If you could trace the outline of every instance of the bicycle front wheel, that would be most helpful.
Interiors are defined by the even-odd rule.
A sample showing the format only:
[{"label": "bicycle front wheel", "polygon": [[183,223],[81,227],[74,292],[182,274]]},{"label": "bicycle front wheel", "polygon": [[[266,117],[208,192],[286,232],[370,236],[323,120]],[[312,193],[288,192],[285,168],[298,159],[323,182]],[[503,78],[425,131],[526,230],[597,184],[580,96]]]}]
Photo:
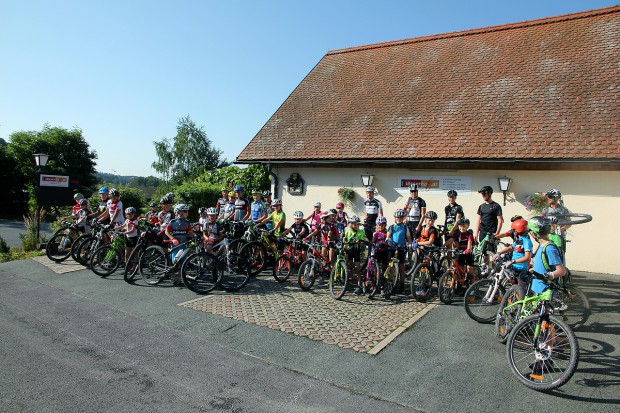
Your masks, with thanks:
[{"label": "bicycle front wheel", "polygon": [[514,327],[518,322],[521,315],[522,304],[511,305],[524,298],[524,294],[521,289],[516,284],[507,290],[501,302],[496,316],[495,329],[495,333],[496,337],[500,343],[506,343],[510,333]]},{"label": "bicycle front wheel", "polygon": [[584,292],[578,288],[571,285],[569,285],[558,291],[553,299],[552,303],[555,311],[554,315],[558,318],[566,323],[574,329],[578,328],[585,324],[591,312],[591,308],[589,300]]},{"label": "bicycle front wheel", "polygon": [[78,251],[81,244],[86,241],[94,237],[93,236],[92,234],[84,234],[82,235],[81,235],[72,243],[70,253],[71,257],[74,261],[79,262],[78,257]]},{"label": "bicycle front wheel", "polygon": [[90,267],[93,272],[101,277],[105,277],[111,274],[117,270],[122,260],[120,253],[112,248],[112,244],[105,244],[96,249],[90,258]]},{"label": "bicycle front wheel", "polygon": [[164,278],[169,269],[165,252],[162,247],[153,245],[147,248],[142,255],[139,262],[139,271],[144,282],[149,285],[155,285],[160,283]]},{"label": "bicycle front wheel", "polygon": [[439,280],[438,295],[442,303],[447,304],[451,304],[453,297],[458,281],[458,280],[453,270],[448,270],[443,274]]},{"label": "bicycle front wheel", "polygon": [[199,294],[206,294],[214,290],[220,283],[223,272],[221,264],[213,254],[203,251],[189,256],[184,262],[181,268],[181,277],[184,284],[189,290]]},{"label": "bicycle front wheel", "polygon": [[136,275],[138,272],[140,259],[142,254],[145,250],[145,248],[138,245],[132,251],[125,266],[124,274],[123,274],[125,282],[132,284]]},{"label": "bicycle front wheel", "polygon": [[490,323],[494,321],[498,312],[498,308],[505,293],[505,288],[501,285],[497,285],[497,290],[493,293],[495,286],[496,280],[492,279],[482,279],[471,285],[466,291],[464,301],[465,310],[469,317],[480,323]]},{"label": "bicycle front wheel", "polygon": [[507,345],[507,357],[512,371],[522,384],[537,391],[547,391],[558,388],[570,380],[576,370],[579,359],[579,352],[578,343],[574,333],[570,327],[555,317],[549,317],[549,321],[543,321],[539,325],[539,316],[535,315],[526,318],[517,324],[510,335]]},{"label": "bicycle front wheel", "polygon": [[46,249],[46,254],[49,259],[55,262],[61,262],[67,259],[71,254],[71,249],[73,241],[69,234],[63,233],[59,233],[53,237],[47,242]]},{"label": "bicycle front wheel", "polygon": [[334,266],[331,272],[329,282],[329,289],[330,293],[334,299],[338,300],[342,299],[346,291],[347,284],[348,280],[348,271],[345,262],[342,260],[338,260]]},{"label": "bicycle front wheel", "polygon": [[248,243],[241,248],[239,253],[247,262],[249,266],[251,276],[256,276],[263,270],[267,263],[267,256],[268,258],[266,247],[259,241],[254,241]]},{"label": "bicycle front wheel", "polygon": [[423,263],[416,266],[412,275],[411,282],[411,294],[417,301],[421,302],[425,302],[430,298],[431,294],[432,278],[431,273],[431,269],[427,263]]},{"label": "bicycle front wheel", "polygon": [[302,290],[307,291],[311,289],[315,281],[316,277],[317,266],[314,259],[308,259],[302,263],[299,269],[298,276],[298,284]]},{"label": "bicycle front wheel", "polygon": [[251,276],[250,267],[244,256],[239,254],[228,253],[222,257],[220,262],[222,273],[220,285],[226,290],[230,292],[239,290],[247,284]]},{"label": "bicycle front wheel", "polygon": [[377,259],[371,258],[368,262],[366,270],[366,276],[367,288],[369,291],[369,299],[372,299],[380,288],[380,271]]},{"label": "bicycle front wheel", "polygon": [[80,264],[84,266],[89,266],[90,258],[94,252],[101,244],[101,239],[93,237],[85,240],[78,246],[76,256],[76,261]]},{"label": "bicycle front wheel", "polygon": [[291,260],[289,255],[282,255],[276,262],[272,269],[274,278],[281,283],[285,282],[291,274]]}]

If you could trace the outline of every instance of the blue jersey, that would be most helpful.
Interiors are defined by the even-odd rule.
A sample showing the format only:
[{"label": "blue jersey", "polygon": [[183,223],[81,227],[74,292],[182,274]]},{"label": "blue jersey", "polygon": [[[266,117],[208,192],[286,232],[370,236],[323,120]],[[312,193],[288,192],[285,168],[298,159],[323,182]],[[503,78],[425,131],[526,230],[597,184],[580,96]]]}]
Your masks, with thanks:
[{"label": "blue jersey", "polygon": [[[548,243],[545,248],[541,245],[538,249],[534,257],[534,264],[533,269],[535,273],[544,274],[550,271],[554,271],[557,265],[563,264],[558,248],[552,243]],[[541,280],[535,279],[532,282],[531,288],[534,293],[538,294],[542,292],[546,289],[546,285]],[[545,249],[546,256],[549,267],[548,271],[545,267],[543,261],[543,249]]]},{"label": "blue jersey", "polygon": [[391,242],[397,245],[402,247],[406,245],[407,239],[407,235],[409,232],[409,228],[404,224],[394,224],[389,227],[388,231],[389,235],[388,242]]},{"label": "blue jersey", "polygon": [[262,217],[267,210],[265,204],[261,201],[256,201],[252,202],[251,207],[252,220],[255,221]]},{"label": "blue jersey", "polygon": [[[516,260],[524,257],[527,251],[532,252],[533,246],[532,242],[528,235],[523,236],[519,236],[512,245],[513,251],[512,256],[512,260]],[[524,271],[528,270],[528,262],[526,261],[524,262],[514,263],[513,267],[515,270]]]}]

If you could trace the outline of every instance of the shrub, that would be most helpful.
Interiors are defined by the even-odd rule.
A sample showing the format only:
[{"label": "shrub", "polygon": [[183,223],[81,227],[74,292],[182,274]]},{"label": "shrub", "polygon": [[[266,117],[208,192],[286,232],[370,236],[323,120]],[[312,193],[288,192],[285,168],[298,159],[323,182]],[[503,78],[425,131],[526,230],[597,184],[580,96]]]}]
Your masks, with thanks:
[{"label": "shrub", "polygon": [[200,182],[195,181],[191,182],[185,183],[175,188],[175,203],[184,203],[189,205],[190,209],[188,219],[193,222],[198,220],[198,208],[203,206],[208,207],[215,206],[220,195],[220,187],[206,182]]},{"label": "shrub", "polygon": [[8,254],[10,250],[10,249],[7,244],[3,237],[0,236],[0,253],[3,254]]}]

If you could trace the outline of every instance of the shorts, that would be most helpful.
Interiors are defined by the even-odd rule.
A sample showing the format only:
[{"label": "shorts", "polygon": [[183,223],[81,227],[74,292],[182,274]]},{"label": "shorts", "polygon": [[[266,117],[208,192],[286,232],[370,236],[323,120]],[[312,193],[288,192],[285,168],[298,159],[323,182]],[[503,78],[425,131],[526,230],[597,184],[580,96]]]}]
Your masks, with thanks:
[{"label": "shorts", "polygon": [[460,266],[469,265],[474,265],[473,254],[462,254],[458,256],[458,263]]},{"label": "shorts", "polygon": [[417,230],[417,226],[419,225],[420,221],[421,220],[408,220],[407,223],[407,225],[411,233],[413,238],[415,239],[419,238],[419,234]]},{"label": "shorts", "polygon": [[406,253],[404,249],[398,249],[395,251],[390,251],[390,257],[393,257],[395,253],[396,255],[396,256],[399,262],[400,263],[404,264],[405,263]]},{"label": "shorts", "polygon": [[359,263],[361,260],[361,249],[359,248],[351,248],[345,250],[347,256],[347,260],[357,262]]},{"label": "shorts", "polygon": [[126,237],[126,247],[128,247],[132,248],[136,246],[138,241],[139,236],[135,236],[131,237]]}]

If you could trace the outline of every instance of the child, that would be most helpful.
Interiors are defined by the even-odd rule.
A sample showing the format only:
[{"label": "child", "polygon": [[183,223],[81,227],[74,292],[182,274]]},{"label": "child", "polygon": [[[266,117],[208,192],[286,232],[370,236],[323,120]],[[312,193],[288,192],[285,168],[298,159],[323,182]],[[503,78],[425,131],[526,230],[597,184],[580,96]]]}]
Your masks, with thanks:
[{"label": "child", "polygon": [[422,228],[421,227],[420,235],[416,243],[420,246],[429,246],[436,245],[441,243],[439,236],[438,231],[436,227],[434,227],[434,223],[437,218],[437,214],[433,211],[430,211],[425,214],[426,221]]},{"label": "child", "polygon": [[395,253],[399,261],[399,268],[400,280],[391,280],[395,283],[396,291],[404,291],[405,263],[404,265],[406,250],[408,245],[410,246],[412,242],[412,235],[408,226],[404,223],[406,215],[406,211],[403,209],[397,209],[395,213],[394,212],[395,223],[388,228],[387,235],[388,245],[397,247]]},{"label": "child", "polygon": [[[191,225],[187,218],[189,207],[184,204],[178,204],[175,208],[175,212],[176,218],[169,222],[165,230],[165,233],[172,242],[173,246],[171,254],[173,265],[172,270],[177,271],[181,264],[181,260],[187,248],[186,242],[190,241],[190,234],[193,230]],[[179,285],[181,281],[180,277],[176,277],[172,280],[174,285]]]},{"label": "child", "polygon": [[73,207],[71,217],[75,219],[77,219],[78,212],[80,211],[81,207],[80,200],[84,199],[84,195],[80,193],[76,193],[74,196],[74,200],[76,203]]},{"label": "child", "polygon": [[162,197],[160,201],[161,206],[162,210],[158,213],[158,221],[160,226],[164,231],[167,226],[174,218],[174,213],[171,211],[172,203],[170,199],[166,197]]},{"label": "child", "polygon": [[306,219],[305,217],[305,221],[310,221],[310,230],[314,232],[321,224],[322,222],[321,202],[316,201],[313,205],[314,209]]},{"label": "child", "polygon": [[139,235],[138,226],[138,220],[135,218],[136,210],[134,207],[129,207],[125,209],[126,218],[124,222],[120,225],[114,229],[123,229],[123,233],[126,237],[125,258],[125,263],[129,263],[129,257],[134,248],[137,244],[138,239]]},{"label": "child", "polygon": [[88,218],[91,212],[88,206],[88,200],[85,198],[81,198],[78,203],[80,208],[75,214],[76,222],[76,226],[79,232],[86,234],[90,234],[90,227],[88,224]]},{"label": "child", "polygon": [[281,236],[285,236],[290,233],[294,239],[302,239],[308,236],[310,231],[308,225],[304,222],[303,215],[303,211],[296,211],[293,216],[294,218],[294,222],[291,227],[282,232]]},{"label": "child", "polygon": [[362,276],[360,275],[361,247],[361,241],[366,240],[365,230],[360,229],[360,218],[354,214],[350,220],[349,227],[344,234],[344,239],[347,257],[347,264],[348,268],[353,270],[352,274],[353,276],[357,275],[357,286],[354,292],[357,296],[364,292]]},{"label": "child", "polygon": [[527,221],[520,219],[512,222],[511,227],[516,237],[512,245],[504,248],[495,255],[494,260],[497,261],[502,253],[503,254],[512,251],[512,255],[510,263],[517,274],[518,284],[522,291],[525,291],[528,277],[524,276],[528,274],[529,264],[532,255],[533,245],[531,240],[528,235]]},{"label": "child", "polygon": [[149,222],[153,225],[158,225],[159,221],[157,207],[157,203],[153,202],[151,202],[149,206],[151,208],[146,217]]},{"label": "child", "polygon": [[563,241],[562,237],[558,233],[558,221],[557,217],[553,215],[550,215],[546,218],[550,220],[551,226],[551,232],[549,235],[550,240],[560,249],[560,253],[561,253],[563,257]]},{"label": "child", "polygon": [[373,234],[373,238],[372,241],[374,245],[375,251],[375,258],[379,264],[381,273],[384,271],[387,266],[389,259],[389,254],[387,240],[387,218],[384,216],[378,216],[376,223],[376,230]]},{"label": "child", "polygon": [[[527,226],[535,240],[540,244],[534,256],[533,270],[535,274],[545,275],[552,280],[563,277],[566,273],[559,249],[549,238],[552,228],[551,222],[540,215],[529,220]],[[533,279],[531,286],[531,291],[535,294],[539,294],[548,288],[541,280]]]},{"label": "child", "polygon": [[338,230],[340,233],[344,233],[346,228],[348,224],[348,214],[344,211],[344,207],[345,207],[343,202],[337,202],[336,207],[337,213],[335,222]]},{"label": "child", "polygon": [[319,235],[323,245],[322,250],[322,254],[325,258],[329,258],[330,263],[334,263],[334,241],[337,240],[337,230],[335,226],[331,221],[331,213],[325,211],[320,214],[321,219],[321,223],[315,230],[311,231],[307,238]]},{"label": "child", "polygon": [[204,242],[206,246],[207,251],[211,251],[214,245],[221,241],[224,237],[224,227],[217,222],[218,216],[218,212],[217,208],[210,207],[205,209],[205,214],[207,218],[201,227],[203,235]]},{"label": "child", "polygon": [[458,264],[465,268],[465,272],[473,276],[472,270],[473,262],[473,255],[472,253],[474,240],[473,231],[469,228],[470,224],[470,220],[466,218],[460,218],[457,222],[458,229],[453,236],[453,244],[457,244],[457,249],[463,252],[458,258]]},{"label": "child", "polygon": [[205,207],[200,207],[198,210],[199,215],[198,226],[202,229],[208,220],[207,208]]},{"label": "child", "polygon": [[251,213],[251,218],[253,222],[259,221],[267,216],[270,211],[265,204],[261,199],[261,190],[254,190],[252,194],[253,198],[253,202],[252,202],[250,207]]}]

